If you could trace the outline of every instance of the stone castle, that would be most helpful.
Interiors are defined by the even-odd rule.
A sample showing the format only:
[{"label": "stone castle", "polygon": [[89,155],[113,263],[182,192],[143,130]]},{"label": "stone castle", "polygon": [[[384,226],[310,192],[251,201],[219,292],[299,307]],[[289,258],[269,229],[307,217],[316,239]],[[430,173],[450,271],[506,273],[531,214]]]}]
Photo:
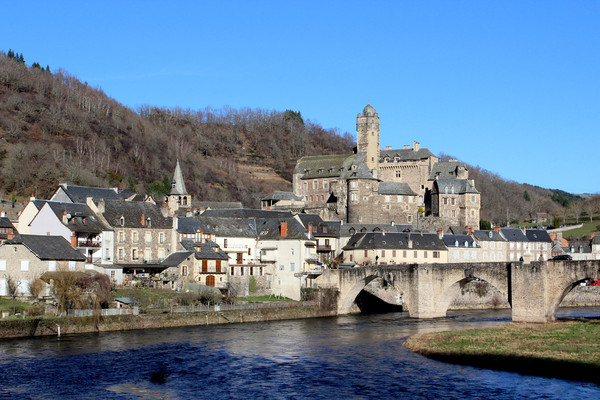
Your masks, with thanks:
[{"label": "stone castle", "polygon": [[276,192],[262,200],[262,208],[319,214],[325,220],[340,220],[350,223],[386,223],[418,225],[418,219],[424,217],[441,227],[457,226],[478,228],[480,216],[480,195],[473,181],[468,178],[468,171],[465,165],[455,160],[441,162],[432,152],[425,148],[421,148],[418,142],[400,149],[380,148],[380,120],[376,110],[368,104],[357,118],[357,146],[353,155],[338,155],[306,156],[298,161],[293,174],[293,192]]}]

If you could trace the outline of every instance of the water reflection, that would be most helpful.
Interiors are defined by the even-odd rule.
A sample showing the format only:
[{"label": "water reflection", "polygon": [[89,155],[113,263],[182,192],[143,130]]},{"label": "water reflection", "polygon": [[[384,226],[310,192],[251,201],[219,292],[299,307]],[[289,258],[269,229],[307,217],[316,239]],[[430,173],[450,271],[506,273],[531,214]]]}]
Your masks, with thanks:
[{"label": "water reflection", "polygon": [[[135,399],[141,398],[181,399],[194,398],[433,398],[600,398],[600,390],[596,385],[555,380],[446,364],[415,355],[401,345],[406,337],[419,332],[494,326],[510,321],[510,310],[450,312],[447,318],[434,320],[410,320],[405,313],[300,320],[144,331],[106,333],[59,338],[43,338],[3,341],[0,345],[0,373],[3,378],[0,393],[1,398],[97,398]],[[600,309],[560,310],[560,315],[600,315]],[[150,383],[150,376],[162,367],[167,372],[165,384]]]}]

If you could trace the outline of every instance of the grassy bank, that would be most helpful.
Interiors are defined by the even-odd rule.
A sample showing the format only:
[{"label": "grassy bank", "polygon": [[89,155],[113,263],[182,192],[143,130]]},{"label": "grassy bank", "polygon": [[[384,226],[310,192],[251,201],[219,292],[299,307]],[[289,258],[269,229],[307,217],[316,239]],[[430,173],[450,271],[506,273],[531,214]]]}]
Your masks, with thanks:
[{"label": "grassy bank", "polygon": [[476,329],[460,331],[439,332],[414,335],[405,342],[405,346],[412,351],[436,360],[485,368],[518,372],[524,374],[600,383],[600,320],[584,319],[574,319],[545,324],[533,324],[511,323],[498,328]]}]

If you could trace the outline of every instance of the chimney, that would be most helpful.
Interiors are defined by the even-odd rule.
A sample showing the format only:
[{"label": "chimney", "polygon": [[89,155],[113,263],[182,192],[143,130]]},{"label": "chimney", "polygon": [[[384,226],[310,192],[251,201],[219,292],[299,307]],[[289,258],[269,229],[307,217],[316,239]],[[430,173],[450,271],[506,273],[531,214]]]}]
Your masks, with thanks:
[{"label": "chimney", "polygon": [[393,221],[391,221],[391,226],[395,226],[395,222]]},{"label": "chimney", "polygon": [[143,213],[141,216],[141,220],[140,222],[143,227],[145,224],[145,217]]},{"label": "chimney", "polygon": [[493,230],[497,232],[500,232],[501,231],[501,227],[497,225],[498,226],[494,226]]},{"label": "chimney", "polygon": [[62,223],[66,225],[67,223],[68,225],[68,220],[69,220],[67,211],[65,210],[62,217]]},{"label": "chimney", "polygon": [[523,234],[526,234],[526,227],[523,226],[519,228],[521,229],[521,230]]},{"label": "chimney", "polygon": [[7,234],[7,240],[10,239],[14,238],[15,236],[13,232],[12,233],[12,229],[11,232]]},{"label": "chimney", "polygon": [[419,151],[420,149],[420,143],[416,141],[414,141],[413,144],[413,150],[415,151]]},{"label": "chimney", "polygon": [[438,228],[437,230],[438,238],[441,239],[442,239],[444,235],[443,228]]},{"label": "chimney", "polygon": [[392,150],[392,147],[390,146],[385,146],[384,150]]},{"label": "chimney", "polygon": [[313,226],[314,225],[310,224],[308,226],[308,235],[309,239],[312,239],[313,235]]},{"label": "chimney", "polygon": [[474,230],[472,225],[468,225],[467,227],[466,225],[466,230],[468,235],[472,235]]},{"label": "chimney", "polygon": [[30,201],[32,201],[36,200],[35,196],[32,194],[30,198]]},{"label": "chimney", "polygon": [[77,248],[77,238],[74,231],[73,233],[72,231],[71,236],[71,245],[73,248]]},{"label": "chimney", "polygon": [[280,222],[280,236],[283,237],[287,237],[287,231],[288,225],[287,227],[287,222]]},{"label": "chimney", "polygon": [[403,149],[409,150],[410,149],[410,145],[405,145],[404,144]]},{"label": "chimney", "polygon": [[0,213],[0,217],[6,217],[6,213],[3,209]]},{"label": "chimney", "polygon": [[409,239],[408,242],[408,248],[411,249],[413,248],[413,243],[412,239]]}]

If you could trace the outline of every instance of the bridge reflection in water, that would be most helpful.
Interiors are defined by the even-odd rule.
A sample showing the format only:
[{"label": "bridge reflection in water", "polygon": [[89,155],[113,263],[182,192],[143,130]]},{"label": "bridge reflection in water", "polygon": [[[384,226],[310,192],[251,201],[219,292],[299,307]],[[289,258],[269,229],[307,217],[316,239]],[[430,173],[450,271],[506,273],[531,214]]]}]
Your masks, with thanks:
[{"label": "bridge reflection in water", "polygon": [[493,286],[510,305],[512,309],[512,320],[516,322],[546,322],[555,320],[556,310],[566,295],[576,286],[586,280],[600,277],[600,260],[580,261],[501,262],[477,263],[381,265],[372,265],[347,269],[328,269],[316,281],[320,288],[335,289],[338,293],[337,304],[339,314],[346,314],[350,312],[360,292],[370,283],[376,279],[380,279],[384,285],[392,287],[402,299],[403,310],[408,311],[410,318],[436,318],[445,317],[450,304],[467,281],[482,280]]}]

